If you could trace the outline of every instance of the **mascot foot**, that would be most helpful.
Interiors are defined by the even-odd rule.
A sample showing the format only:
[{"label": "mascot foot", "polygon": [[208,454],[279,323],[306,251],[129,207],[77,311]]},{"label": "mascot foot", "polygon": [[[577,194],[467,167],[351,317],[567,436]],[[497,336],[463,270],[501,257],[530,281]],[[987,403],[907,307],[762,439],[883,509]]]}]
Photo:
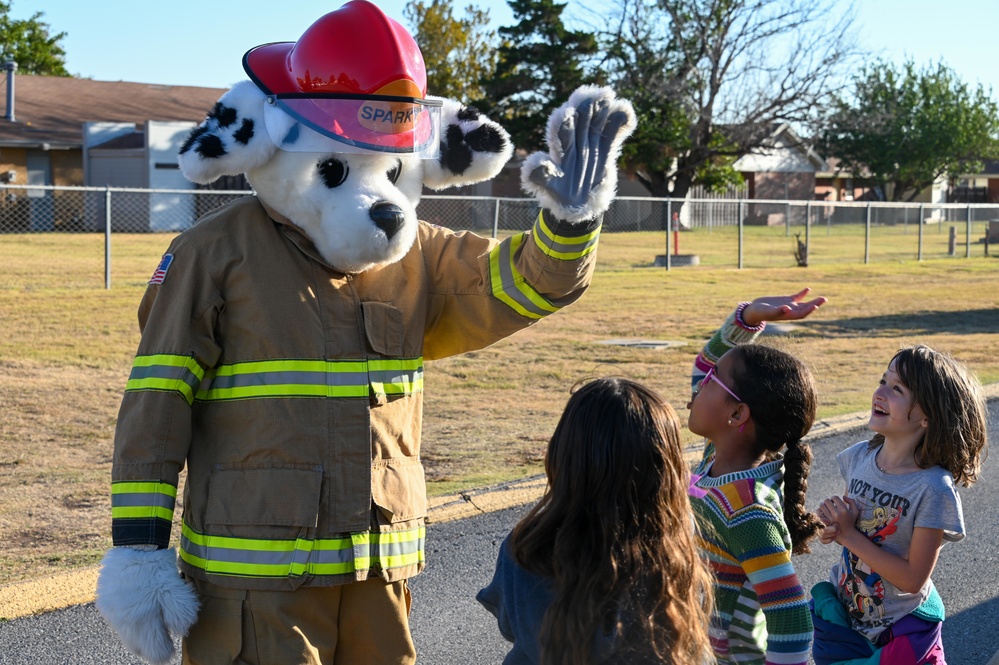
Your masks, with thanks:
[{"label": "mascot foot", "polygon": [[120,547],[108,551],[102,562],[97,584],[96,606],[118,635],[127,649],[140,658],[155,664],[167,663],[175,653],[171,633],[183,636],[198,617],[198,600],[193,588],[178,574],[175,550],[142,551],[125,547]]}]

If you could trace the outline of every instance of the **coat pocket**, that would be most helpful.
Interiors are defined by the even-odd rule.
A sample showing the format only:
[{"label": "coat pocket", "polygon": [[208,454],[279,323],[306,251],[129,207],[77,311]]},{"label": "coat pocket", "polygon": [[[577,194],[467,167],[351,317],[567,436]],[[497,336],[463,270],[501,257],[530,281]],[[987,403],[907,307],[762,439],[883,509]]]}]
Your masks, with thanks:
[{"label": "coat pocket", "polygon": [[206,516],[206,524],[231,526],[244,525],[277,526],[313,528],[317,527],[323,473],[322,466],[295,466],[287,467],[247,468],[243,467],[220,467],[215,469],[210,480]]},{"label": "coat pocket", "polygon": [[401,310],[386,303],[370,301],[361,303],[366,337],[371,350],[378,354],[388,357],[401,357],[403,353],[403,316]]},{"label": "coat pocket", "polygon": [[419,459],[414,457],[377,460],[372,463],[372,499],[378,510],[379,521],[383,520],[388,524],[426,517],[428,510],[424,470]]}]

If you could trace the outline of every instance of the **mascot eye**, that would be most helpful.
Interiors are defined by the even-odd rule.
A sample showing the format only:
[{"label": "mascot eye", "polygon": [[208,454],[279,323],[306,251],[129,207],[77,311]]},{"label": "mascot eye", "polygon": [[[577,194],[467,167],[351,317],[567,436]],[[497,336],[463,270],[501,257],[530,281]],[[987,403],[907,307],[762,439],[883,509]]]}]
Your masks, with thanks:
[{"label": "mascot eye", "polygon": [[397,160],[395,165],[387,172],[387,176],[390,181],[394,184],[396,183],[401,175],[402,164],[401,161]]},{"label": "mascot eye", "polygon": [[349,171],[349,167],[338,159],[334,158],[330,158],[317,163],[317,168],[326,186],[331,189],[337,187],[345,182]]}]

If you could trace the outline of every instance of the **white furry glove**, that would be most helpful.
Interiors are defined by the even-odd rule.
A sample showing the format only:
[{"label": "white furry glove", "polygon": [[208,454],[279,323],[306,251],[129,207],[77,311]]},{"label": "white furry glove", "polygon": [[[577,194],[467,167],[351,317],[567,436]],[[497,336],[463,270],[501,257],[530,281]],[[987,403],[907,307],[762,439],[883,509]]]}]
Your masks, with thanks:
[{"label": "white furry glove", "polygon": [[617,191],[617,162],[623,141],[634,131],[637,121],[631,102],[617,98],[613,90],[607,87],[583,86],[572,93],[568,101],[553,112],[548,121],[546,140],[549,154],[538,152],[529,156],[522,167],[521,180],[525,190],[537,196],[542,205],[562,220],[576,222],[592,219],[606,211]]},{"label": "white furry glove", "polygon": [[126,648],[137,656],[151,663],[158,664],[169,662],[175,651],[171,633],[184,636],[197,618],[199,604],[195,591],[179,574],[176,563],[176,552],[172,549],[144,551],[127,547],[119,547],[108,551],[103,559],[98,579],[96,603],[98,609],[119,636]]}]

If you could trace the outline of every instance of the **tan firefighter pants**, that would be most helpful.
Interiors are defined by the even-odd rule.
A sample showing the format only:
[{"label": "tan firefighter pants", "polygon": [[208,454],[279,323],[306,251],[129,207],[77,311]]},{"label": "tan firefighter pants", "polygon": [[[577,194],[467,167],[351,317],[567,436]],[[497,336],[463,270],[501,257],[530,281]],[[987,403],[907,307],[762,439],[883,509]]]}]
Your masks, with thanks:
[{"label": "tan firefighter pants", "polygon": [[197,621],[183,642],[183,664],[189,665],[412,665],[417,660],[410,632],[408,617],[411,603],[407,580],[390,583],[374,576],[366,581],[331,587],[303,587],[293,591],[266,591],[229,589],[194,579],[202,605]]}]

